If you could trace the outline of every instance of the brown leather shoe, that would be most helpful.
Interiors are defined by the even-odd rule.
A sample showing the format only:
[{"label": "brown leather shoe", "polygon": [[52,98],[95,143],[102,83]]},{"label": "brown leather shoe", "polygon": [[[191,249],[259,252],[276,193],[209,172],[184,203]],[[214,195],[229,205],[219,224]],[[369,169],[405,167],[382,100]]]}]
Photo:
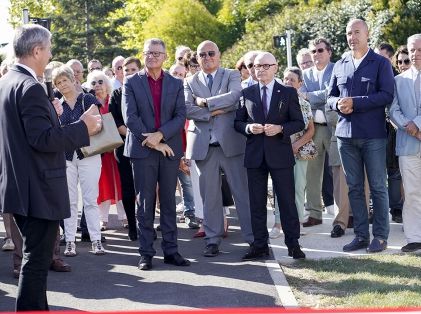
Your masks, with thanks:
[{"label": "brown leather shoe", "polygon": [[322,224],[322,219],[318,219],[311,217],[309,217],[307,221],[303,223],[303,227],[309,227]]},{"label": "brown leather shoe", "polygon": [[71,272],[71,266],[63,261],[62,259],[57,259],[53,260],[50,266],[50,270],[52,270],[56,272]]}]

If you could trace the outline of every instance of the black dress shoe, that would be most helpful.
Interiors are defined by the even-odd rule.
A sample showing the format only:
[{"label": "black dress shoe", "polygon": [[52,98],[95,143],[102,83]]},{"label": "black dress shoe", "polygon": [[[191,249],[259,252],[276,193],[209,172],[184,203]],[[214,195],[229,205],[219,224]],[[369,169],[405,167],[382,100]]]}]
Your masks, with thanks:
[{"label": "black dress shoe", "polygon": [[392,221],[396,222],[397,223],[401,223],[403,222],[402,215],[396,214],[397,215],[392,215]]},{"label": "black dress shoe", "polygon": [[136,241],[138,238],[137,231],[135,230],[129,230],[128,235],[129,240],[132,241]]},{"label": "black dress shoe", "polygon": [[353,216],[349,216],[347,227],[348,228],[352,228],[354,227]]},{"label": "black dress shoe", "polygon": [[184,258],[183,258],[178,252],[171,255],[168,255],[164,256],[164,263],[169,264],[171,264],[177,266],[190,266],[190,261]]},{"label": "black dress shoe", "polygon": [[152,257],[148,256],[141,256],[138,267],[141,270],[148,270],[152,269]]},{"label": "black dress shoe", "polygon": [[340,225],[336,225],[333,228],[332,232],[331,230],[331,237],[334,238],[338,238],[344,235],[345,233],[346,232],[342,229]]},{"label": "black dress shoe", "polygon": [[298,244],[297,246],[290,248],[288,248],[288,256],[293,257],[293,259],[305,259],[306,257],[305,253],[302,251],[300,246]]},{"label": "black dress shoe", "polygon": [[309,217],[307,221],[303,223],[303,227],[309,227],[317,225],[322,224],[322,219],[318,219],[311,217]]},{"label": "black dress shoe", "polygon": [[208,244],[203,252],[203,256],[208,257],[214,257],[218,255],[219,253],[219,249],[217,244]]},{"label": "black dress shoe", "polygon": [[419,250],[421,250],[421,243],[419,242],[411,242],[413,243],[409,243],[401,248],[401,251],[404,252],[413,252]]},{"label": "black dress shoe", "polygon": [[242,258],[243,261],[248,261],[260,259],[269,256],[269,247],[257,248],[251,245],[249,250]]}]

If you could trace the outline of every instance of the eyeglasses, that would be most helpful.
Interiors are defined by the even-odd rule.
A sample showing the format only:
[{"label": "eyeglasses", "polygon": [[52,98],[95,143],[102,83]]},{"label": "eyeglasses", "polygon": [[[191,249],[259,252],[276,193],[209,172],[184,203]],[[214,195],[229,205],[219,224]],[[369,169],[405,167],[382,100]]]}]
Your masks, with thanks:
[{"label": "eyeglasses", "polygon": [[397,62],[399,65],[406,64],[404,65],[409,65],[410,63],[410,59],[405,59],[403,60],[397,60]]},{"label": "eyeglasses", "polygon": [[254,68],[257,70],[259,70],[263,68],[264,70],[268,70],[271,66],[275,66],[277,64],[254,64]]},{"label": "eyeglasses", "polygon": [[240,68],[242,70],[243,69],[247,69],[246,65],[244,64],[242,64]]},{"label": "eyeglasses", "polygon": [[313,61],[312,61],[308,60],[310,61],[301,62],[300,64],[301,66],[308,65],[313,63]]},{"label": "eyeglasses", "polygon": [[322,53],[327,49],[323,48],[317,48],[319,49],[314,49],[310,51],[313,55],[314,54],[317,52],[318,53]]},{"label": "eyeglasses", "polygon": [[165,52],[153,51],[144,51],[143,54],[145,56],[150,57],[152,56],[156,58],[160,57],[161,53],[163,55],[165,55]]},{"label": "eyeglasses", "polygon": [[94,86],[98,83],[99,85],[103,85],[104,81],[103,80],[99,80],[97,81],[93,81],[92,80],[91,85]]},{"label": "eyeglasses", "polygon": [[205,56],[208,56],[212,58],[213,57],[217,54],[216,53],[215,51],[207,51],[209,52],[205,52],[199,53],[199,57],[203,59],[207,57]]},{"label": "eyeglasses", "polygon": [[198,64],[189,64],[189,67],[192,68],[198,68],[201,66]]},{"label": "eyeglasses", "polygon": [[90,73],[91,72],[95,70],[101,70],[101,68],[99,67],[91,67],[93,68],[89,68]]},{"label": "eyeglasses", "polygon": [[249,65],[248,63],[246,67],[249,69],[251,69],[253,67],[253,63],[249,63]]},{"label": "eyeglasses", "polygon": [[119,66],[115,69],[120,70],[124,69],[123,68],[122,66]]}]

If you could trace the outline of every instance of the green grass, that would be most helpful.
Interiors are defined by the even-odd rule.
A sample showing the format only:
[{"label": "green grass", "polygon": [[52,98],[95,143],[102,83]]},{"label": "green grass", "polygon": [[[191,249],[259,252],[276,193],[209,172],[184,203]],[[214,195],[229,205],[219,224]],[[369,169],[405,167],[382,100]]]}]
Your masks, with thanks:
[{"label": "green grass", "polygon": [[329,308],[338,307],[400,307],[421,306],[421,255],[408,254],[402,255],[374,255],[351,258],[337,258],[321,260],[307,260],[289,265],[281,265],[289,283],[298,301],[301,306]]}]

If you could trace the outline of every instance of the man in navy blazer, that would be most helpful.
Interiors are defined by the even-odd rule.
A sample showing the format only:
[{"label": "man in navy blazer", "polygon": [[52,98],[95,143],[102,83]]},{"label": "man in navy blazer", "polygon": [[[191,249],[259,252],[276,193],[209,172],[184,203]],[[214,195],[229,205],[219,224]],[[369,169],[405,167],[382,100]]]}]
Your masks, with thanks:
[{"label": "man in navy blazer", "polygon": [[287,87],[276,82],[275,77],[278,67],[275,57],[266,51],[257,55],[254,61],[254,65],[259,83],[244,89],[240,107],[237,111],[234,126],[236,130],[246,136],[247,140],[244,161],[244,165],[247,169],[251,216],[254,241],[243,260],[253,260],[269,255],[267,223],[267,192],[268,175],[271,175],[274,189],[279,205],[282,228],[285,235],[285,243],[288,248],[288,254],[295,259],[305,258],[305,254],[301,251],[298,241],[300,234],[300,227],[297,210],[295,203],[294,179],[293,168],[295,161],[289,136],[305,128],[298,100],[298,95],[294,88]]},{"label": "man in navy blazer", "polygon": [[66,174],[65,152],[89,145],[89,136],[98,132],[101,127],[100,116],[93,116],[91,108],[75,123],[61,127],[54,107],[48,98],[42,85],[36,79],[42,76],[51,56],[51,33],[46,29],[37,25],[25,25],[16,30],[13,45],[16,63],[5,76],[0,78],[0,212],[12,213],[23,239],[23,258],[17,294],[16,311],[43,311],[48,310],[46,291],[48,269],[50,267],[59,224],[59,220],[70,217],[70,206]]},{"label": "man in navy blazer", "polygon": [[154,227],[156,196],[156,187],[159,186],[159,197],[161,208],[160,224],[162,229],[162,247],[164,255],[164,262],[178,266],[189,266],[190,262],[182,257],[178,252],[177,237],[175,194],[179,162],[183,155],[181,134],[186,118],[186,113],[182,81],[175,78],[162,70],[162,66],[167,57],[165,43],[159,39],[148,39],[145,43],[143,52],[145,69],[127,78],[122,91],[122,109],[127,131],[124,155],[130,157],[133,169],[136,196],[140,246],[139,251],[141,258],[139,264],[139,269],[148,270],[152,268],[152,258],[156,253],[153,245],[155,232]]},{"label": "man in navy blazer", "polygon": [[[356,236],[354,240],[343,247],[343,251],[352,251],[364,248],[369,252],[380,252],[387,248],[387,242],[389,231],[389,220],[388,213],[389,207],[386,183],[386,146],[387,140],[385,114],[385,108],[393,101],[394,79],[391,64],[387,59],[377,54],[368,47],[368,26],[362,19],[352,19],[346,27],[346,36],[351,52],[335,64],[329,88],[327,107],[332,110],[338,111],[339,117],[335,134],[338,140],[338,146],[349,190],[349,198],[354,220],[354,232]],[[364,169],[366,171],[373,200],[373,239],[370,244],[368,212],[364,194]]]}]

